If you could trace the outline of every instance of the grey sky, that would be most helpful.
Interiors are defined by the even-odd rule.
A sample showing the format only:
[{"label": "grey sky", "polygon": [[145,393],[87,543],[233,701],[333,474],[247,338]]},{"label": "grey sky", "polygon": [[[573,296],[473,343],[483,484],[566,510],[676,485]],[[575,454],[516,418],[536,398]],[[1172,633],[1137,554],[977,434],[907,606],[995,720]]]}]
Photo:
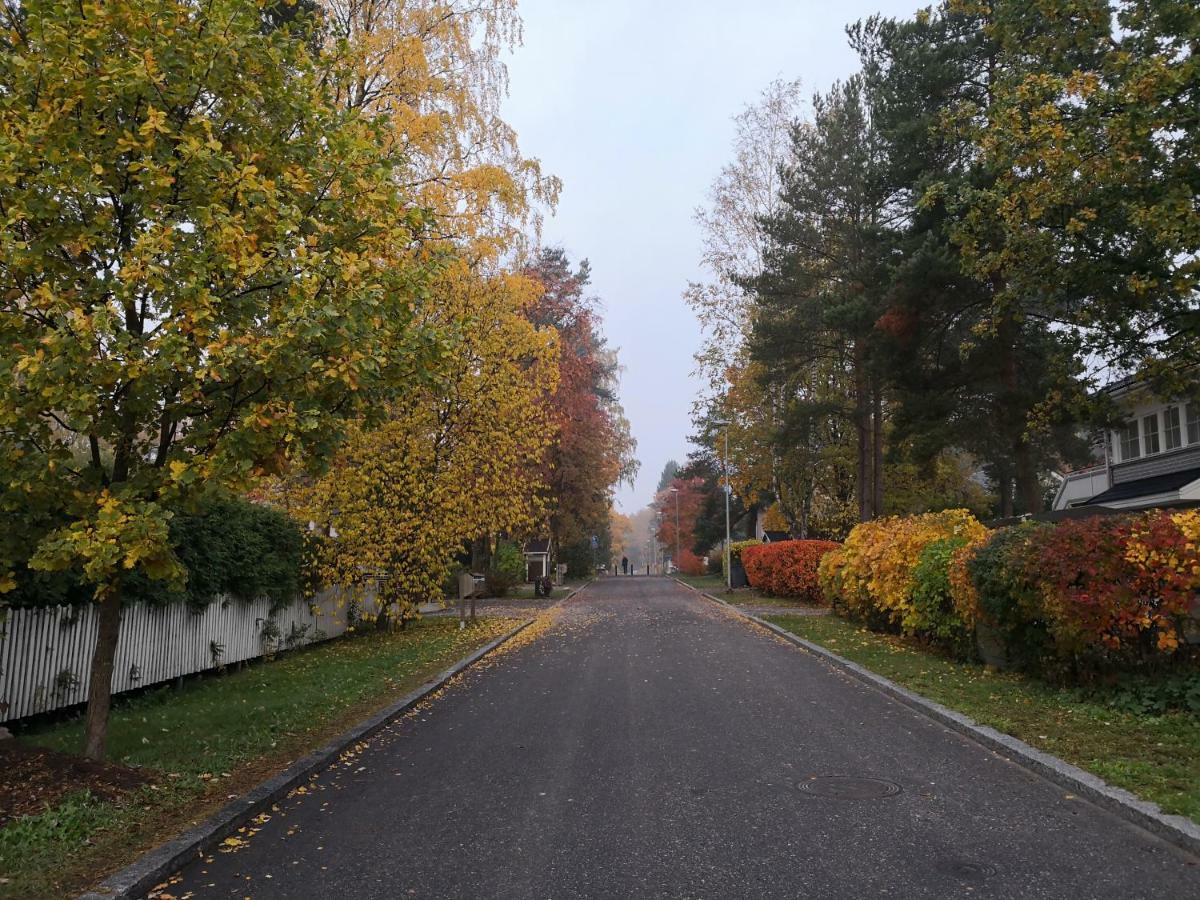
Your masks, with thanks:
[{"label": "grey sky", "polygon": [[622,0],[521,0],[525,44],[508,61],[511,82],[504,116],[518,131],[523,150],[565,181],[557,214],[546,222],[544,241],[564,246],[574,261],[586,256],[592,262],[593,290],[604,300],[606,331],[624,363],[621,397],[636,438],[642,470],[633,489],[622,487],[617,504],[627,514],[648,503],[666,459],[687,456],[690,406],[699,388],[691,376],[700,331],[681,294],[689,280],[698,279],[699,237],[691,218],[694,208],[705,200],[709,183],[731,155],[732,117],[775,77],[801,78],[807,95],[855,72],[857,61],[845,42],[844,25],[872,14],[909,15],[922,4],[916,0],[845,0],[836,4],[811,0],[709,0],[637,2]]}]

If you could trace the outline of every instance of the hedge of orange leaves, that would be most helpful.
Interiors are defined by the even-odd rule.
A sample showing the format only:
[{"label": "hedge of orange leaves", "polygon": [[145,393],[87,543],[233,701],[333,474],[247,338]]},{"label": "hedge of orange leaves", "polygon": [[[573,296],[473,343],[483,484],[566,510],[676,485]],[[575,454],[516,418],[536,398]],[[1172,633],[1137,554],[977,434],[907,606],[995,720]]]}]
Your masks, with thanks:
[{"label": "hedge of orange leaves", "polygon": [[745,547],[741,552],[741,560],[751,586],[771,596],[797,599],[807,603],[818,604],[824,602],[818,579],[818,567],[825,554],[840,547],[837,542],[818,540],[789,540]]}]

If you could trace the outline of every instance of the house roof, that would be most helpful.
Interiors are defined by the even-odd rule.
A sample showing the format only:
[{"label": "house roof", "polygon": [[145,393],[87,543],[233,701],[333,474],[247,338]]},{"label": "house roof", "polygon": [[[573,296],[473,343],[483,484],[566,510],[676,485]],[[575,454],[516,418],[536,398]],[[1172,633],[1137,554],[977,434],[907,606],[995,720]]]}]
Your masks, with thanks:
[{"label": "house roof", "polygon": [[1092,497],[1086,502],[1090,505],[1159,495],[1177,491],[1189,484],[1200,479],[1200,468],[1192,468],[1184,470],[1118,483],[1105,491]]},{"label": "house roof", "polygon": [[524,552],[528,554],[549,553],[550,542],[550,538],[542,538],[527,541],[524,546]]}]

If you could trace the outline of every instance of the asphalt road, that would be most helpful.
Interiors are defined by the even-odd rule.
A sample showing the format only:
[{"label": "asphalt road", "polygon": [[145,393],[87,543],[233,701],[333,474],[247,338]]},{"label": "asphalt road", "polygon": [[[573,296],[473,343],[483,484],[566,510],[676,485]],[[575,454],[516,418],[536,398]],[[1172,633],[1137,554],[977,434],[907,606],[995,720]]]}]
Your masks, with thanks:
[{"label": "asphalt road", "polygon": [[916,898],[921,897],[1200,898],[1200,861],[837,672],[815,658],[663,578],[602,579],[562,607],[553,625],[467,674],[420,710],[392,725],[284,803],[240,847],[191,864],[166,889],[175,897],[527,898],[662,897]]}]

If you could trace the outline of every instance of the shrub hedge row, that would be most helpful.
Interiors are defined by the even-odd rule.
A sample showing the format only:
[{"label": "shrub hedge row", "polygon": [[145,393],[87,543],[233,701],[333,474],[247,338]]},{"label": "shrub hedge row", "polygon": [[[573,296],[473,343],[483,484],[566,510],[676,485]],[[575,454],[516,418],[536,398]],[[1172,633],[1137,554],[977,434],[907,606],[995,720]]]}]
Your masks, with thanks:
[{"label": "shrub hedge row", "polygon": [[856,526],[842,548],[826,555],[819,568],[820,587],[836,610],[871,626],[920,636],[966,656],[974,651],[978,637],[1001,647],[1012,665],[1068,676],[1141,669],[1184,657],[1195,660],[1195,649],[1180,653],[1184,632],[1193,619],[1200,585],[1200,511],[1161,511],[1070,520],[1055,525],[1026,523],[989,532],[965,510],[954,510],[905,518],[882,519]]}]

